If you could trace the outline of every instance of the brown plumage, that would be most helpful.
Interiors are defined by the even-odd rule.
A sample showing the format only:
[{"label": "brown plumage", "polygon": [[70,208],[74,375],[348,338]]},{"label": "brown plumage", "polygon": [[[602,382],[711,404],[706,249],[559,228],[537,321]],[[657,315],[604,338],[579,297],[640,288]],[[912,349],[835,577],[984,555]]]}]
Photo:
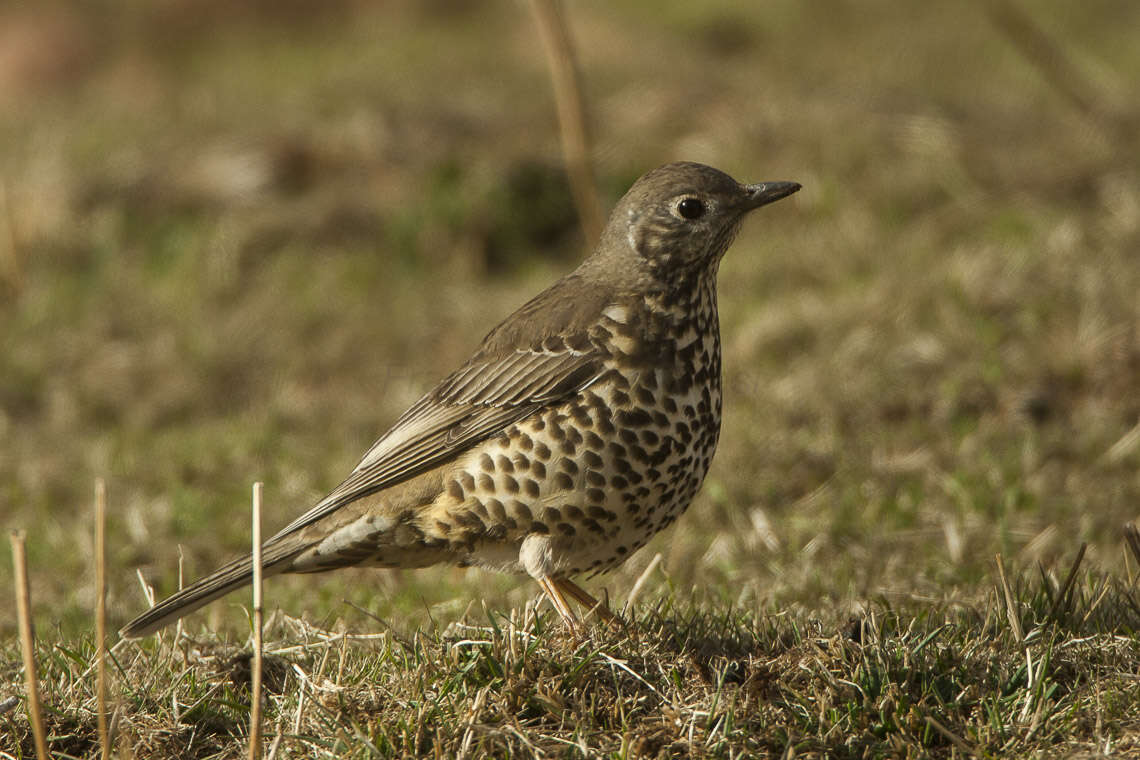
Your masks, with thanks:
[{"label": "brown plumage", "polygon": [[[617,204],[593,254],[576,269],[517,310],[487,335],[475,355],[415,404],[370,449],[347,479],[316,505],[263,544],[264,574],[321,571],[345,566],[420,567],[446,562],[531,574],[570,624],[575,620],[565,594],[592,608],[598,604],[569,577],[613,569],[685,510],[704,478],[717,442],[721,414],[719,333],[715,287],[717,267],[747,212],[798,191],[796,183],[742,185],[716,169],[692,162],[665,165],[644,175]],[[250,581],[252,561],[247,557],[232,562],[151,608],[121,629],[125,637],[142,637]]]}]

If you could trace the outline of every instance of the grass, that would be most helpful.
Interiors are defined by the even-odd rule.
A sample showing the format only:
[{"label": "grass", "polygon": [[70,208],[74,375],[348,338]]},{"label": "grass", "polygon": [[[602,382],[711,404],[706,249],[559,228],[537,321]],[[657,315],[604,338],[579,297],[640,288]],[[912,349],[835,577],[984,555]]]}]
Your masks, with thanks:
[{"label": "grass", "polygon": [[[843,620],[824,610],[817,616],[772,609],[761,615],[721,604],[675,603],[668,593],[643,606],[625,631],[596,627],[582,637],[570,636],[552,614],[529,606],[519,613],[476,612],[448,625],[403,635],[390,630],[361,635],[328,630],[280,613],[270,621],[266,653],[267,737],[271,755],[316,757],[429,756],[771,757],[810,756],[990,757],[1118,754],[1125,757],[1139,749],[1135,666],[1140,650],[1136,635],[1140,614],[1132,584],[1074,569],[1070,594],[1048,572],[1034,580],[1017,576],[1006,608],[998,588],[976,602],[946,602],[896,609],[882,601],[869,603],[860,617]],[[242,757],[248,729],[249,649],[237,642],[182,631],[139,643],[114,646],[112,663],[122,685],[111,722],[138,757]],[[49,702],[70,707],[48,713],[53,752],[86,757],[97,749],[89,668],[94,643],[86,636],[72,646],[43,647],[40,656],[54,676],[44,683]],[[30,753],[26,724],[9,719],[10,737]]]},{"label": "grass", "polygon": [[[1024,3],[1105,107],[1088,114],[1072,104],[977,3],[945,7],[882,2],[846,8],[795,2],[576,4],[572,17],[596,144],[592,160],[607,206],[646,168],[682,157],[718,165],[744,180],[798,179],[805,190],[750,221],[724,263],[720,285],[727,416],[710,478],[685,519],[601,583],[620,601],[659,552],[629,630],[568,638],[520,580],[453,568],[274,579],[266,586],[267,644],[280,677],[266,706],[266,742],[279,756],[480,755],[956,757],[1127,754],[1138,724],[1135,576],[1120,530],[1140,514],[1140,266],[1140,155],[1108,118],[1127,124],[1140,71],[1134,2]],[[340,480],[374,438],[509,311],[581,258],[544,61],[529,17],[511,4],[325,4],[319,11],[257,3],[3,10],[0,67],[0,502],[5,528],[26,528],[39,666],[53,753],[82,757],[95,751],[91,481],[108,480],[108,617],[113,630],[145,605],[134,570],[166,594],[185,576],[204,573],[248,546],[248,485],[266,482],[265,527],[272,532]],[[236,596],[187,619],[181,635],[117,646],[110,676],[117,729],[136,757],[239,757],[248,728],[247,619]],[[0,619],[0,705],[22,693],[14,619]],[[27,757],[31,746],[22,702],[0,716],[0,752]],[[0,608],[13,606],[9,551],[0,546]],[[1066,601],[1056,602],[1081,545],[1087,546]],[[994,565],[1004,555],[1014,619]]]}]

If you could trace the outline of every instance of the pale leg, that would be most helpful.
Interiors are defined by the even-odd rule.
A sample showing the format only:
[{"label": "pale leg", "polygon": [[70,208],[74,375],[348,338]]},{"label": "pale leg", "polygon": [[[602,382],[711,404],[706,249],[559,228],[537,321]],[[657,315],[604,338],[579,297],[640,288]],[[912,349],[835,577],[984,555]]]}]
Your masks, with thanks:
[{"label": "pale leg", "polygon": [[579,626],[577,617],[569,605],[557,583],[557,579],[553,579],[547,575],[536,579],[562,619],[572,631],[578,631]]}]

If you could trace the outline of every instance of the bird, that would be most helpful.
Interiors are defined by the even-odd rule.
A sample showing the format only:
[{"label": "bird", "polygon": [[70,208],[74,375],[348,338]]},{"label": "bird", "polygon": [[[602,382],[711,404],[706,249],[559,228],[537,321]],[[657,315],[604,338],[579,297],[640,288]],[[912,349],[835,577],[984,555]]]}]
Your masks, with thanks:
[{"label": "bird", "polygon": [[[262,575],[318,572],[353,566],[417,568],[450,563],[533,577],[568,627],[576,629],[580,621],[568,599],[610,621],[617,617],[572,579],[614,570],[687,509],[704,480],[718,442],[722,415],[721,352],[717,295],[717,269],[748,213],[800,190],[796,182],[742,184],[720,170],[692,161],[664,164],[642,175],[616,204],[593,251],[574,269],[491,329],[471,358],[418,400],[370,448],[347,478],[317,503],[262,544]],[[140,639],[252,581],[252,557],[240,557],[148,609],[121,629],[123,638]]]}]

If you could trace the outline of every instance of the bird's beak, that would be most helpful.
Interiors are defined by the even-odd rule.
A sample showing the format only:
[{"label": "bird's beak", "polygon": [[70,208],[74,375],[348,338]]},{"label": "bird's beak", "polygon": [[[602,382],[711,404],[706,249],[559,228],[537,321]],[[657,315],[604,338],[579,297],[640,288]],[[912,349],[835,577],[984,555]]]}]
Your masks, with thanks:
[{"label": "bird's beak", "polygon": [[801,184],[794,182],[763,182],[744,186],[747,196],[744,206],[745,210],[751,210],[770,203],[777,201],[790,195],[801,189]]}]

